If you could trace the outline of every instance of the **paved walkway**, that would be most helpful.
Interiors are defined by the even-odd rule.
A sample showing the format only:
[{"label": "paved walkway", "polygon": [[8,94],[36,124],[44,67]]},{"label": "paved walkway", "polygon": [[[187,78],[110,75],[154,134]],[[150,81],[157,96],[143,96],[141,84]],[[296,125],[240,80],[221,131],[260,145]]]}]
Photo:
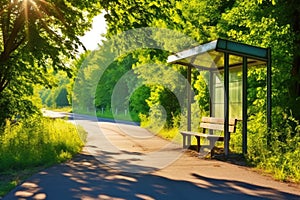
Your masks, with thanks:
[{"label": "paved walkway", "polygon": [[[4,199],[52,199],[56,200],[79,199],[223,199],[281,199],[300,199],[300,186],[278,182],[269,177],[261,175],[248,168],[215,160],[209,160],[199,159],[195,154],[188,152],[183,152],[181,148],[155,136],[151,135],[147,131],[131,125],[123,125],[115,123],[98,123],[92,118],[83,117],[76,121],[89,132],[88,142],[83,152],[70,161],[44,170],[33,176],[9,193]],[[161,158],[157,158],[158,152],[162,154]],[[154,162],[155,158],[160,162]]]}]

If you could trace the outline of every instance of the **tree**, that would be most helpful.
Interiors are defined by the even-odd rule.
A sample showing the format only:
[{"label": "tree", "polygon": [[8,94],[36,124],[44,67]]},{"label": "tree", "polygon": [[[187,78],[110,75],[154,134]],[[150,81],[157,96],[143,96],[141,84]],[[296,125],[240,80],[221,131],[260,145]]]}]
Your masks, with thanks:
[{"label": "tree", "polygon": [[106,13],[105,17],[107,22],[108,27],[107,34],[109,36],[134,28],[148,27],[156,21],[161,19],[166,21],[170,20],[168,14],[169,10],[173,8],[174,2],[169,0],[165,1],[160,1],[144,0],[140,1],[130,0],[113,0],[111,1],[104,1],[100,2]]},{"label": "tree", "polygon": [[[54,69],[54,71],[61,70],[65,71],[70,77],[72,74],[72,70],[69,66],[65,64],[65,58],[74,58],[77,53],[78,47],[82,45],[78,37],[84,33],[91,25],[92,17],[99,12],[99,7],[96,0],[70,1],[22,0],[2,0],[0,3],[0,92],[4,97],[3,91],[8,90],[12,91],[12,96],[17,91],[19,86],[23,88],[27,94],[31,93],[33,86],[29,84],[42,84],[51,87],[51,83],[48,72]],[[28,87],[21,86],[26,84]]]},{"label": "tree", "polygon": [[290,25],[292,33],[291,41],[292,45],[291,44],[290,48],[292,55],[292,65],[290,73],[291,77],[289,89],[289,95],[291,99],[290,104],[290,108],[294,111],[294,115],[300,120],[300,110],[299,106],[300,100],[300,47],[300,2],[296,0],[290,0],[286,1],[282,0],[278,0],[278,5],[275,13],[278,13],[278,19],[280,24],[286,25]]},{"label": "tree", "polygon": [[[108,36],[122,32],[130,29],[146,26],[165,27],[179,30],[197,41],[197,42],[202,43],[221,37],[230,39],[253,45],[272,48],[273,98],[273,103],[274,107],[280,107],[286,112],[290,109],[300,119],[299,111],[300,91],[300,55],[299,51],[300,45],[300,22],[299,18],[300,8],[300,1],[296,0],[290,0],[286,1],[282,0],[219,0],[215,1],[203,0],[188,0],[175,1],[171,0],[162,2],[145,0],[137,1],[124,0],[116,1],[102,2],[103,6],[106,11],[106,17],[108,24]],[[250,102],[256,103],[250,113],[256,113],[257,109],[261,110],[265,110],[265,81],[263,81],[265,74],[265,70],[250,70],[249,75],[249,86],[253,86],[249,92]],[[159,56],[159,52],[155,55]]]},{"label": "tree", "polygon": [[[111,108],[111,98],[114,90],[117,83],[124,74],[130,70],[132,66],[136,61],[136,60],[132,58],[132,55],[128,55],[118,59],[110,64],[107,69],[106,68],[100,79],[97,86],[96,93],[95,101],[95,105],[98,109],[107,108]],[[123,92],[126,97],[126,93],[127,95],[129,90],[128,87],[128,83],[121,85],[118,86],[123,88],[118,90],[119,92]],[[120,109],[124,110],[124,99],[118,99],[120,100],[115,100],[114,104],[118,105],[118,109],[120,110]],[[123,95],[119,94],[120,97],[123,97]]]},{"label": "tree", "polygon": [[[299,63],[297,63],[299,58],[299,31],[297,28],[300,22],[295,20],[299,11],[299,1],[289,1],[289,4],[285,1],[261,1],[260,3],[256,1],[244,1],[240,0],[235,2],[234,6],[223,14],[219,24],[219,34],[225,37],[248,44],[272,48],[272,74],[273,80],[272,84],[273,90],[273,107],[282,109],[278,113],[274,115],[274,119],[283,112],[289,113],[291,109],[294,116],[300,119],[298,102],[299,100]],[[253,88],[249,92],[251,105],[254,105],[251,113],[256,113],[260,110],[264,109],[265,105],[265,80],[265,71],[260,69],[250,71],[249,87]],[[278,121],[281,123],[284,121],[280,118]]]},{"label": "tree", "polygon": [[131,97],[130,98],[130,112],[132,112],[131,116],[132,115],[133,116],[137,114],[142,114],[147,115],[149,112],[149,107],[146,102],[145,100],[149,98],[150,96],[150,88],[145,85],[142,85],[142,86],[135,90]]},{"label": "tree", "polygon": [[43,105],[45,105],[50,108],[63,107],[68,106],[70,105],[68,97],[69,96],[69,92],[67,91],[67,87],[68,87],[70,83],[70,79],[62,72],[57,72],[59,73],[53,74],[53,79],[56,84],[55,86],[50,89],[44,87],[39,90],[40,97],[42,101]]},{"label": "tree", "polygon": [[55,101],[56,101],[57,108],[58,107],[63,107],[68,106],[70,105],[67,98],[68,92],[67,94],[67,89],[63,87],[61,87],[60,89],[59,87],[59,92],[57,96]]}]

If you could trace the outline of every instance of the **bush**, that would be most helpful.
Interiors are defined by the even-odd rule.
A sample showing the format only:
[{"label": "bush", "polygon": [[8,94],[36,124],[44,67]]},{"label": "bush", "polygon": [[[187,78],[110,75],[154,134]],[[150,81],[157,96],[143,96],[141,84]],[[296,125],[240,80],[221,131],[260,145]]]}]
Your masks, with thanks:
[{"label": "bush", "polygon": [[[300,182],[300,124],[292,117],[280,114],[284,117],[279,120],[281,124],[274,123],[274,128],[268,130],[264,122],[265,118],[263,113],[258,113],[254,116],[250,117],[248,125],[248,152],[247,157],[252,164],[272,174],[276,180],[287,181]],[[231,146],[235,152],[241,152],[241,129],[239,126],[237,134],[232,134]],[[279,117],[278,112],[275,116]]]},{"label": "bush", "polygon": [[7,120],[6,125],[1,131],[0,138],[1,147],[0,145],[0,171],[11,170],[18,170],[38,166],[47,166],[64,161],[71,158],[72,156],[80,151],[84,144],[83,140],[85,136],[83,129],[78,131],[74,125],[59,119],[55,120],[51,119],[43,118],[37,116],[32,118],[17,122],[17,124],[12,124]]}]

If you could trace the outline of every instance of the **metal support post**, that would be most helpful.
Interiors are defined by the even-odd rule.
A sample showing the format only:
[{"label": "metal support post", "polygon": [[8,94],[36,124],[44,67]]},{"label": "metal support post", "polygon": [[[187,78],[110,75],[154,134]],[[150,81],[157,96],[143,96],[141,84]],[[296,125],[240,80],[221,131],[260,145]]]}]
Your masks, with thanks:
[{"label": "metal support post", "polygon": [[227,157],[229,154],[229,132],[229,55],[226,51],[224,54],[224,148],[225,156]]},{"label": "metal support post", "polygon": [[244,56],[243,59],[242,74],[243,72],[242,83],[242,92],[242,125],[243,123],[242,132],[242,151],[244,155],[247,154],[247,122],[248,118],[247,111],[247,78],[248,72],[247,57]]}]

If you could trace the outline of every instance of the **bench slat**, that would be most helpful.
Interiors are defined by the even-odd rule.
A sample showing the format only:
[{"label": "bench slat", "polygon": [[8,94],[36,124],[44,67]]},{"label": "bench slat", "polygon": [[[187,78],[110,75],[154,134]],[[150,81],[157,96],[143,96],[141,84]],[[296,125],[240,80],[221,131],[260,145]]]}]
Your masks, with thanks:
[{"label": "bench slat", "polygon": [[[206,129],[211,130],[225,131],[224,130],[224,119],[220,118],[206,117],[202,117],[201,124],[200,122],[200,127],[203,128],[203,133],[187,131],[180,131],[183,137],[183,148],[185,148],[191,145],[191,136],[195,136],[197,140],[197,151],[200,151],[201,143],[200,145],[200,140],[201,138],[205,138],[209,140],[209,145],[214,145],[214,142],[219,141],[224,141],[224,136],[218,135],[213,135],[205,132]],[[230,119],[228,123],[229,127],[228,128],[230,133],[233,133],[235,132],[237,120],[235,119]],[[211,150],[211,156],[213,156],[213,147]],[[230,136],[230,134],[229,133],[229,138]]]},{"label": "bench slat", "polygon": [[201,134],[197,132],[185,131],[180,131],[181,134],[195,136],[200,136]]},{"label": "bench slat", "polygon": [[[200,126],[202,128],[204,128],[212,130],[216,130],[223,131],[224,129],[224,124],[217,124],[205,123],[201,123]],[[231,125],[229,127],[229,132],[233,133],[234,131],[235,133],[235,126]]]},{"label": "bench slat", "polygon": [[[219,124],[224,124],[224,119],[222,118],[218,118],[206,117],[202,117],[201,123],[202,122],[206,123]],[[236,119],[229,119],[229,120],[228,124],[234,126],[236,125]]]},{"label": "bench slat", "polygon": [[180,131],[180,133],[184,135],[197,136],[207,138],[224,138],[223,136],[219,135],[212,135],[208,134],[200,133],[185,131]]}]

